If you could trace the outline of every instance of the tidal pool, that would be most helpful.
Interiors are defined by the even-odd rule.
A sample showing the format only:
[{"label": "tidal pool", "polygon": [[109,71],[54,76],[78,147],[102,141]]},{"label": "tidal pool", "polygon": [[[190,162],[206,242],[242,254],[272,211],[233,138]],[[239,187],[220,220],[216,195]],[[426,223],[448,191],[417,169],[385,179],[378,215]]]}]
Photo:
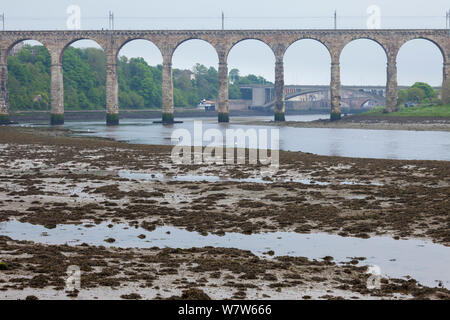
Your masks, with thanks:
[{"label": "tidal pool", "polygon": [[[227,178],[214,175],[186,175],[166,176],[161,173],[149,173],[133,172],[124,170],[120,170],[118,173],[119,177],[135,180],[165,181],[199,182],[232,182],[255,183],[267,184],[281,182],[292,182],[310,185],[314,184],[319,185],[329,185],[332,183],[308,179],[295,179],[297,178],[265,180],[265,179],[256,177],[252,178]],[[343,185],[371,185],[382,186],[383,184],[374,182],[368,183],[349,181],[344,181],[336,183]]]},{"label": "tidal pool", "polygon": [[[179,228],[166,226],[157,228],[151,232],[141,228],[131,227],[127,224],[114,224],[110,229],[107,222],[89,227],[82,225],[59,225],[52,229],[48,229],[42,226],[11,220],[0,223],[0,235],[7,236],[15,240],[25,240],[54,245],[62,244],[77,245],[84,243],[91,245],[113,246],[123,248],[135,248],[166,247],[187,249],[194,247],[203,247],[207,246],[233,248],[248,250],[259,256],[265,256],[264,252],[271,250],[275,251],[275,256],[300,256],[312,259],[320,259],[326,256],[332,256],[336,261],[341,263],[350,260],[354,257],[366,257],[359,265],[375,265],[379,267],[382,275],[395,278],[404,278],[409,275],[420,283],[431,287],[442,286],[450,289],[450,248],[443,245],[417,239],[403,240],[395,240],[390,237],[382,237],[378,236],[365,239],[338,236],[324,233],[302,234],[291,232],[284,232],[262,233],[247,235],[238,233],[227,233],[222,236],[210,234],[205,236]],[[115,239],[114,243],[104,242],[109,238]],[[146,235],[145,239],[137,238],[141,234]]]}]

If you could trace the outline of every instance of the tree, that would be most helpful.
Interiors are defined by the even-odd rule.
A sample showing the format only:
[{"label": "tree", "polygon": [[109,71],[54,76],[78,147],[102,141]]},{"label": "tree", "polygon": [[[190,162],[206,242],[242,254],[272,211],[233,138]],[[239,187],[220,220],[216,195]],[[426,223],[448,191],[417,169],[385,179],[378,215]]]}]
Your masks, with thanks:
[{"label": "tree", "polygon": [[429,84],[422,82],[417,82],[410,88],[416,88],[421,89],[424,93],[424,98],[431,99],[435,97],[436,95],[435,91]]},{"label": "tree", "polygon": [[[69,47],[64,51],[63,60],[64,94],[65,109],[96,109],[105,108],[106,102],[106,57],[103,50],[92,48],[82,49]],[[11,109],[29,110],[50,108],[50,70],[51,60],[48,52],[44,46],[25,46],[17,55],[8,57],[8,69],[9,73],[8,82]],[[117,65],[119,92],[119,108],[162,108],[162,65],[151,66],[142,58],[127,58],[122,56],[117,59]],[[192,69],[196,78],[192,80],[187,75],[174,79],[174,103],[176,107],[191,107],[196,105],[201,98],[215,100],[218,96],[219,82],[217,68],[196,64]],[[241,99],[242,94],[238,84],[266,84],[271,83],[262,77],[254,75],[240,76],[238,69],[231,69],[229,78],[234,80],[229,87],[229,94],[231,99]],[[185,70],[174,69],[174,73],[186,74]]]},{"label": "tree", "polygon": [[411,101],[417,102],[417,103],[424,99],[425,95],[424,91],[421,89],[416,87],[412,87],[408,89],[408,99]]},{"label": "tree", "polygon": [[232,84],[233,84],[237,82],[239,82],[240,75],[239,74],[239,70],[234,68],[235,69],[232,69],[229,73],[229,79]]},{"label": "tree", "polygon": [[407,102],[408,98],[408,94],[407,90],[400,90],[402,89],[398,90],[398,96],[397,105],[399,106],[403,105]]}]

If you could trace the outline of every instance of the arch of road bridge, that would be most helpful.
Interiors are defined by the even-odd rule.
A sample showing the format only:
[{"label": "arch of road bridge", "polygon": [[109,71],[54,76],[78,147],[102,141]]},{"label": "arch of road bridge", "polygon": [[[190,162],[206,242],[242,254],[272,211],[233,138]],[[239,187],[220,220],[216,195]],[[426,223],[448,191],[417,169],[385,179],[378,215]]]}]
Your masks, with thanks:
[{"label": "arch of road bridge", "polygon": [[368,99],[359,100],[363,102],[360,103],[359,101],[358,103],[359,106],[358,106],[360,110],[364,105],[365,104],[370,101],[374,101],[375,103],[379,103],[379,101],[378,101],[373,98],[366,98]]},{"label": "arch of road bridge", "polygon": [[[296,97],[310,94],[315,93],[320,93],[318,92],[327,93],[329,92],[329,89],[319,89],[317,90],[312,90],[298,93],[286,96],[285,99],[288,101]],[[367,102],[368,101],[374,101],[377,103],[381,103],[382,100],[374,97],[363,98],[366,100],[359,106],[361,106]],[[360,93],[358,90],[350,89],[341,89],[341,91],[349,91],[353,92]]]},{"label": "arch of road bridge", "polygon": [[45,39],[30,37],[16,38],[11,44],[10,42],[4,52],[0,52],[0,124],[5,123],[9,123],[9,100],[8,77],[8,70],[7,63],[9,54],[14,47],[18,44],[25,41],[34,41],[38,43],[44,47],[47,52],[51,55],[50,46],[45,43]]}]

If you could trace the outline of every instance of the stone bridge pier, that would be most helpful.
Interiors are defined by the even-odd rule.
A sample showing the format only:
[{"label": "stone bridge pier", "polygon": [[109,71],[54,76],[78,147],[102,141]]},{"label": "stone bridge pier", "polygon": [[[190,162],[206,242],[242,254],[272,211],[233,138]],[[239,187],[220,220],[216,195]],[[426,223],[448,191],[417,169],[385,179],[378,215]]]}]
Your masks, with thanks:
[{"label": "stone bridge pier", "polygon": [[331,68],[330,93],[331,97],[331,107],[330,120],[332,121],[341,120],[341,92],[340,69],[340,64],[339,59],[333,58],[332,57]]},{"label": "stone bridge pier", "polygon": [[0,64],[0,124],[5,123],[9,123],[8,101],[8,89],[7,85],[8,81],[8,76],[7,65],[5,64]]},{"label": "stone bridge pier", "polygon": [[106,124],[110,126],[119,125],[119,95],[118,97],[119,91],[118,84],[117,65],[116,61],[111,61],[107,58],[106,73],[106,111],[107,109],[106,118]]},{"label": "stone bridge pier", "polygon": [[341,101],[340,56],[343,49],[350,42],[359,39],[368,39],[376,42],[383,48],[387,56],[386,111],[391,112],[397,108],[397,69],[396,62],[399,49],[408,41],[415,39],[423,39],[431,41],[440,49],[444,59],[443,78],[444,85],[450,81],[450,38],[446,29],[417,29],[405,30],[396,29],[392,30],[125,30],[105,31],[101,30],[73,31],[0,31],[0,123],[9,123],[8,77],[7,60],[9,51],[19,42],[29,40],[40,41],[48,50],[51,57],[51,123],[56,125],[64,123],[64,95],[62,57],[64,50],[73,42],[85,39],[95,40],[104,50],[106,55],[106,125],[117,125],[119,121],[119,96],[117,66],[117,57],[120,49],[128,42],[137,39],[150,41],[159,49],[163,57],[162,76],[162,123],[174,123],[174,107],[172,69],[172,56],[177,47],[183,42],[193,39],[204,40],[214,47],[219,58],[218,72],[219,76],[218,109],[218,122],[229,122],[228,93],[228,73],[227,58],[230,51],[237,43],[249,39],[259,40],[270,47],[275,57],[275,98],[274,117],[275,121],[285,121],[284,82],[284,69],[283,58],[287,49],[296,41],[304,39],[316,40],[325,46],[331,56],[331,78],[330,85],[331,101],[330,120],[339,120],[341,116]]},{"label": "stone bridge pier", "polygon": [[51,68],[51,81],[50,85],[51,105],[51,121],[50,119],[52,125],[60,125],[64,124],[64,99],[63,76],[63,71],[62,64],[58,62],[52,63]]},{"label": "stone bridge pier", "polygon": [[283,56],[277,56],[275,63],[275,80],[274,93],[275,97],[274,116],[274,120],[278,122],[285,121],[285,110],[284,87],[284,65]]},{"label": "stone bridge pier", "polygon": [[222,122],[226,123],[229,122],[229,113],[228,98],[229,100],[228,91],[228,69],[226,60],[222,59],[219,59],[219,65],[218,69],[219,81],[218,104],[218,122]]}]

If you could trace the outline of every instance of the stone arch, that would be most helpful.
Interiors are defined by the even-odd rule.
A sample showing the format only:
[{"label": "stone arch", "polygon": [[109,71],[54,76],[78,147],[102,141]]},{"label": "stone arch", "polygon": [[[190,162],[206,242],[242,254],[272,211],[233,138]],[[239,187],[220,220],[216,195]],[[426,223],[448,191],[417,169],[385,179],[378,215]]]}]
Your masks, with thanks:
[{"label": "stone arch", "polygon": [[449,62],[448,60],[448,56],[443,46],[436,40],[430,37],[424,36],[416,36],[418,37],[414,37],[402,38],[402,40],[403,40],[400,45],[395,58],[396,58],[397,61],[398,54],[402,47],[409,42],[415,40],[425,40],[432,43],[433,44],[438,48],[442,55],[444,64]]},{"label": "stone arch", "polygon": [[[445,49],[435,39],[425,36],[413,36],[402,38],[396,56],[394,57],[399,70],[398,71],[399,81],[403,85],[407,85],[412,78],[407,79],[404,75],[408,75],[416,79],[408,85],[411,85],[417,81],[428,83],[433,86],[439,86],[445,82],[448,74],[448,61]],[[418,45],[418,50],[431,50],[431,56],[427,55],[423,55],[412,54],[412,48],[407,48],[409,45]],[[419,57],[424,57],[422,63],[414,64],[414,68],[406,68],[405,62],[407,57],[411,59],[422,59]],[[442,78],[436,82],[434,78],[436,74],[441,74]],[[443,65],[443,75],[441,72]],[[418,73],[420,73],[420,77],[418,77]],[[401,59],[402,54],[404,59]],[[440,64],[442,60],[442,65]]]},{"label": "stone arch", "polygon": [[[148,108],[150,102],[150,107],[155,106],[162,105],[162,81],[152,77],[156,86],[160,86],[155,90],[144,90],[150,95],[151,93],[151,98],[146,101],[145,96],[143,95],[139,95],[142,99],[143,105],[130,104],[126,105],[127,100],[123,90],[119,87],[120,68],[119,57],[121,54],[121,50],[125,49],[126,46],[134,42],[138,42],[140,46],[149,46],[142,51],[150,51],[155,55],[155,60],[151,59],[148,62],[144,54],[133,55],[127,59],[127,60],[130,65],[133,58],[141,58],[152,68],[163,63],[163,56],[161,50],[155,42],[143,37],[132,37],[134,38],[129,38],[122,42],[114,53],[112,59],[115,63],[115,74],[114,85],[117,89],[117,100],[113,104],[117,104],[117,113],[120,108],[129,107]],[[127,79],[121,78],[124,83]],[[132,102],[129,99],[128,97],[128,102]],[[156,54],[160,56],[156,58]],[[151,60],[151,64],[147,63]],[[126,56],[123,53],[122,56]]]},{"label": "stone arch", "polygon": [[319,43],[324,47],[325,47],[328,53],[329,53],[330,59],[332,59],[332,52],[330,48],[326,42],[321,39],[320,38],[311,36],[312,37],[301,37],[296,39],[291,42],[288,43],[284,52],[283,55],[284,57],[284,55],[291,46],[303,40],[313,40]]},{"label": "stone arch", "polygon": [[121,50],[124,47],[129,43],[136,40],[143,40],[148,42],[154,45],[158,50],[161,55],[161,57],[163,57],[163,53],[161,49],[158,45],[157,42],[151,40],[145,37],[130,37],[132,38],[128,38],[120,43],[120,45],[115,49],[114,56],[114,61],[116,61]]},{"label": "stone arch", "polygon": [[184,39],[175,44],[171,53],[171,58],[172,58],[177,49],[183,44],[191,40],[199,40],[208,43],[214,50],[216,54],[218,59],[220,58],[219,55],[219,51],[218,51],[216,46],[208,39],[201,37],[196,36],[192,36]]},{"label": "stone arch", "polygon": [[386,56],[386,60],[387,62],[389,58],[389,54],[388,45],[384,43],[385,42],[374,37],[366,36],[360,36],[362,37],[357,36],[359,37],[354,37],[348,40],[343,44],[342,48],[339,53],[339,60],[340,60],[342,53],[347,46],[351,43],[358,40],[369,40],[374,42],[380,46],[383,50]]},{"label": "stone arch", "polygon": [[[373,37],[367,36],[362,36],[360,37],[355,37],[351,40],[345,42],[345,44],[342,48],[339,53],[339,63],[342,70],[346,69],[343,63],[343,54],[346,48],[348,48],[351,44],[361,40],[369,41],[377,47],[382,49],[384,60],[382,65],[380,64],[379,68],[376,68],[377,72],[380,71],[381,73],[379,76],[383,77],[382,83],[385,83],[387,81],[386,66],[389,61],[389,51],[388,46],[381,41]],[[341,71],[341,81],[345,84],[346,80],[345,79],[345,73]],[[374,76],[378,75],[378,73],[373,73],[374,72],[370,73],[372,80]],[[354,60],[351,64],[352,69],[356,65]],[[366,65],[367,58],[363,60]],[[367,63],[366,68],[371,68]],[[378,55],[377,57],[376,64],[378,64]],[[351,65],[347,65],[348,68]],[[352,83],[347,83],[350,84]]]},{"label": "stone arch", "polygon": [[[55,80],[59,83],[54,87],[59,89],[60,93],[56,93],[53,95],[61,95],[58,102],[60,105],[60,109],[64,110],[74,106],[69,103],[74,102],[79,102],[79,97],[80,92],[76,95],[72,95],[73,99],[68,99],[70,91],[68,90],[67,81],[68,79],[64,77],[64,64],[63,62],[64,54],[69,46],[78,41],[84,40],[88,40],[93,42],[104,52],[105,56],[105,70],[106,76],[104,80],[100,81],[101,85],[105,85],[104,89],[106,94],[101,96],[95,107],[101,107],[101,109],[107,106],[108,96],[107,92],[108,71],[107,56],[107,52],[105,46],[94,38],[90,37],[76,37],[65,43],[58,56],[57,64],[51,66],[57,70],[54,75]],[[87,101],[92,102],[86,95]]]},{"label": "stone arch", "polygon": [[227,50],[226,49],[225,62],[226,60],[227,62],[230,51],[238,44],[247,40],[256,40],[261,42],[267,46],[270,49],[274,56],[275,59],[276,57],[276,53],[273,48],[268,41],[265,40],[261,38],[257,37],[247,36],[249,37],[244,37],[237,40],[233,41]]},{"label": "stone arch", "polygon": [[71,45],[76,42],[82,40],[89,40],[95,42],[106,54],[106,49],[104,45],[102,45],[102,41],[97,41],[99,40],[94,38],[88,37],[78,37],[80,38],[76,38],[72,39],[63,46],[58,55],[58,61],[61,65],[62,63],[62,61],[65,50]]},{"label": "stone arch", "polygon": [[[315,44],[315,45],[318,44],[318,48],[320,48],[320,50],[325,49],[327,53],[327,58],[329,63],[333,62],[332,61],[332,53],[331,53],[329,48],[326,43],[318,38],[312,37],[301,37],[291,42],[287,45],[286,49],[283,54],[283,62],[286,66],[287,64],[286,55],[291,48],[293,51],[293,47],[297,44],[304,44],[309,41]],[[328,78],[329,80],[329,65],[327,65],[327,70]],[[323,61],[323,59],[321,56],[321,61]],[[328,83],[329,85],[329,81],[328,79]]]},{"label": "stone arch", "polygon": [[[7,100],[8,105],[11,94],[11,89],[8,84],[8,80],[11,76],[8,70],[8,60],[9,54],[14,47],[20,43],[27,41],[33,41],[37,44],[30,44],[33,46],[43,47],[49,56],[50,60],[49,62],[50,64],[49,66],[44,65],[46,72],[51,73],[51,59],[52,52],[50,46],[40,39],[35,37],[28,37],[24,38],[15,39],[12,43],[10,43],[4,53],[4,58],[2,55],[2,59],[4,59],[4,65],[7,71],[6,72],[7,75],[5,79],[6,83],[1,85],[2,90],[6,90]],[[42,101],[47,102],[46,108],[40,110],[46,110],[50,106],[51,88],[51,79],[47,82],[48,86],[48,90],[44,90],[34,93],[36,99],[39,95],[41,97],[35,102],[41,103]],[[35,99],[27,101],[30,105],[34,105]],[[31,87],[28,93],[31,93],[36,89]],[[21,83],[22,86],[26,86],[27,84]],[[46,106],[41,104],[40,107]]]},{"label": "stone arch", "polygon": [[38,42],[43,46],[44,46],[51,56],[52,54],[51,46],[50,46],[43,41],[42,39],[31,37],[26,37],[22,38],[16,39],[14,41],[7,46],[3,59],[4,59],[4,61],[0,61],[5,64],[7,63],[7,59],[9,54],[13,48],[13,47],[22,42],[27,41],[34,41]]}]

